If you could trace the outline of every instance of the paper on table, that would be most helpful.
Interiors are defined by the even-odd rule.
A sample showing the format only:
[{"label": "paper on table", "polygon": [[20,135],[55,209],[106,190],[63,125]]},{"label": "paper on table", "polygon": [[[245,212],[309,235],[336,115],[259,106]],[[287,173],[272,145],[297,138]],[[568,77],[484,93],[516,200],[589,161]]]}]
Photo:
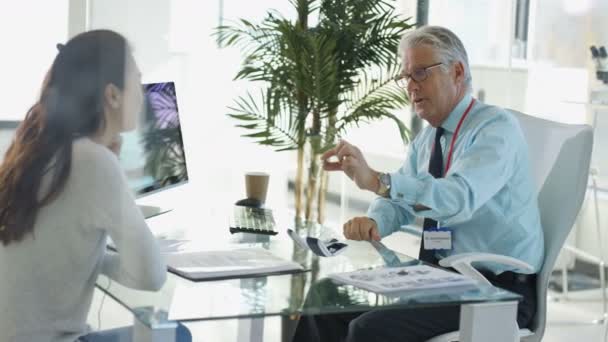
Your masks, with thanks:
[{"label": "paper on table", "polygon": [[383,293],[400,292],[446,288],[473,288],[478,284],[472,279],[461,275],[425,265],[414,265],[416,266],[393,267],[381,267],[373,269],[334,274],[330,275],[329,277],[341,283],[352,285],[374,292]]},{"label": "paper on table", "polygon": [[326,257],[335,256],[345,251],[348,246],[346,243],[341,242],[336,239],[324,240],[315,237],[309,236],[304,239],[291,229],[287,229],[288,234],[300,247],[311,250],[315,255]]},{"label": "paper on table", "polygon": [[208,251],[170,254],[166,255],[169,270],[189,279],[202,280],[237,278],[245,276],[267,275],[274,274],[296,272],[304,271],[303,267],[296,262],[284,260],[261,248],[249,248],[247,249],[241,249],[218,251]]}]

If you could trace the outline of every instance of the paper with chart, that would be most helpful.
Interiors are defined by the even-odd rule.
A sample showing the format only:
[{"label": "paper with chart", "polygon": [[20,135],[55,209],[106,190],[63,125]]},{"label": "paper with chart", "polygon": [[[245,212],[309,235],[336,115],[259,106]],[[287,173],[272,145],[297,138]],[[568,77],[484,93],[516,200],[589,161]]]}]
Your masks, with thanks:
[{"label": "paper with chart", "polygon": [[472,279],[456,273],[450,272],[437,268],[424,265],[413,265],[415,266],[391,267],[381,267],[373,269],[353,271],[352,272],[333,274],[328,277],[342,283],[352,285],[374,292],[383,293],[413,291],[449,288],[474,288],[478,284]]}]

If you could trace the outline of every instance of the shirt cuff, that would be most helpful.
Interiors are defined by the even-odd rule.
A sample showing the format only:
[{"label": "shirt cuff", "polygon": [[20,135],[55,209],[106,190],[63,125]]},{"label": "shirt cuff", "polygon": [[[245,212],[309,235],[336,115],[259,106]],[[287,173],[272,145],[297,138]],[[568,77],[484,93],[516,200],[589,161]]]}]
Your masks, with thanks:
[{"label": "shirt cuff", "polygon": [[384,198],[376,198],[372,203],[369,208],[367,214],[368,217],[376,222],[380,236],[383,237],[390,235],[393,231],[390,228],[386,218],[388,214],[385,209],[383,211],[383,205],[386,205],[388,200]]},{"label": "shirt cuff", "polygon": [[405,175],[398,172],[390,173],[391,179],[390,199],[399,201],[403,201],[409,205],[412,206],[418,203],[418,199],[423,187],[423,183],[419,180],[411,176]]}]

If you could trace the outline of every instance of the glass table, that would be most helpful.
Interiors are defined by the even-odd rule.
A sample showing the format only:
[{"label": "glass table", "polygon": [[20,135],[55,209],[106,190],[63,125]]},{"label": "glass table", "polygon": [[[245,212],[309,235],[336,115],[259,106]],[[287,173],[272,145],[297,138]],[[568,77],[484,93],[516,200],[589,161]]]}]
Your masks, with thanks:
[{"label": "glass table", "polygon": [[[134,314],[134,336],[139,334],[140,340],[157,341],[170,341],[177,322],[192,322],[237,319],[246,327],[239,326],[239,340],[254,341],[263,337],[263,318],[277,316],[282,317],[283,327],[294,327],[300,315],[439,306],[459,305],[463,315],[461,319],[461,332],[467,329],[474,336],[475,320],[489,313],[510,319],[513,324],[509,329],[515,329],[515,316],[519,295],[494,287],[481,287],[467,290],[425,291],[386,295],[378,294],[348,285],[339,284],[327,278],[328,274],[382,266],[388,267],[421,264],[418,260],[390,250],[380,243],[372,244],[365,241],[348,241],[349,247],[337,257],[318,257],[309,250],[299,247],[286,233],[287,228],[293,229],[303,236],[313,236],[328,239],[332,237],[343,239],[342,235],[325,226],[292,220],[288,212],[281,217],[275,210],[275,219],[280,232],[275,236],[241,233],[229,234],[228,224],[230,208],[224,211],[195,212],[175,211],[148,220],[150,228],[159,239],[162,249],[169,251],[223,250],[250,247],[261,247],[282,258],[300,263],[307,271],[302,273],[211,281],[191,281],[169,272],[166,283],[159,292],[133,290],[111,281],[101,274],[97,283],[97,287]],[[290,336],[290,332],[283,332],[283,336]]]}]

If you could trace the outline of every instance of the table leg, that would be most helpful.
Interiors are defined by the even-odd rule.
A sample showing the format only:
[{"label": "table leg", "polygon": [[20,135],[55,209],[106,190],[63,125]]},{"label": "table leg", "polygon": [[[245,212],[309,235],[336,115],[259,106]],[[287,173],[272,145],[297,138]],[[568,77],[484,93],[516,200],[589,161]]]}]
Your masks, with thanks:
[{"label": "table leg", "polygon": [[238,329],[237,342],[262,342],[264,338],[264,318],[254,318],[250,319],[238,319]]},{"label": "table leg", "polygon": [[168,342],[175,341],[178,326],[177,322],[167,320],[167,313],[163,311],[157,311],[150,307],[143,307],[134,310],[134,320],[132,342]]},{"label": "table leg", "polygon": [[460,333],[460,342],[485,342],[489,341],[496,342],[512,342],[519,341],[519,334],[516,321],[517,309],[517,302],[498,302],[490,303],[465,304],[461,306]]},{"label": "table leg", "polygon": [[177,323],[172,322],[170,323],[165,323],[161,325],[152,327],[143,323],[135,317],[133,327],[133,342],[159,342],[176,341],[176,333]]}]

